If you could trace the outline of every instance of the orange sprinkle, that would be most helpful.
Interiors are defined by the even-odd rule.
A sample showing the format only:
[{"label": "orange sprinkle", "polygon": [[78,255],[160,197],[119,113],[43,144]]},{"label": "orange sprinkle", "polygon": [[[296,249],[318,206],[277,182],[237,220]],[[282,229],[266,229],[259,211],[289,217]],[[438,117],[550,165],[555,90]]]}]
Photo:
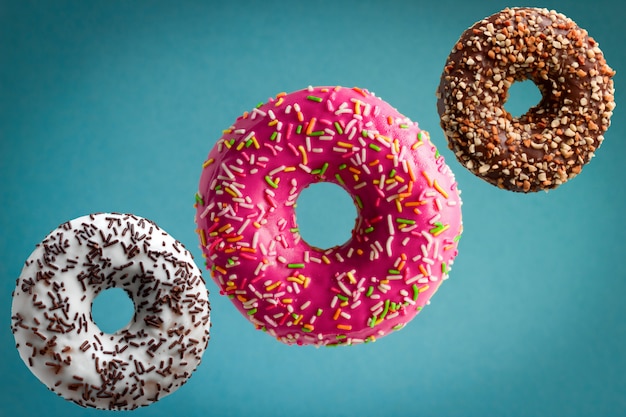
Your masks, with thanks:
[{"label": "orange sprinkle", "polygon": [[253,221],[253,226],[258,229],[260,229],[262,227],[261,224],[255,221],[254,223]]},{"label": "orange sprinkle", "polygon": [[424,264],[420,264],[418,268],[422,274],[423,275],[426,277],[430,276],[429,275],[427,271],[423,265]]},{"label": "orange sprinkle", "polygon": [[411,202],[406,202],[405,205],[407,207],[412,207],[426,204],[426,202],[420,201],[415,201]]},{"label": "orange sprinkle", "polygon": [[392,116],[388,116],[387,119],[387,121],[388,125],[392,125],[393,124],[393,120]]},{"label": "orange sprinkle", "polygon": [[222,233],[223,232],[228,229],[232,227],[230,223],[227,224],[218,229],[218,232]]},{"label": "orange sprinkle", "polygon": [[297,117],[299,122],[303,122],[304,121],[304,117],[302,113],[303,112],[297,112]]},{"label": "orange sprinkle", "polygon": [[314,127],[316,123],[316,118],[314,117],[313,116],[308,124],[306,131],[305,130],[306,135],[310,135],[313,131]]},{"label": "orange sprinkle", "polygon": [[337,320],[340,316],[341,312],[341,308],[337,308],[333,316],[333,320]]},{"label": "orange sprinkle", "polygon": [[215,270],[224,275],[225,274],[228,272],[223,268],[221,266],[217,266],[216,264],[215,269]]},{"label": "orange sprinkle", "polygon": [[304,317],[303,315],[299,315],[297,319],[295,320],[293,324],[295,325],[299,324],[303,317]]},{"label": "orange sprinkle", "polygon": [[407,164],[408,172],[409,176],[411,180],[411,185],[409,186],[412,186],[412,182],[415,182],[416,180],[415,176],[410,164]]},{"label": "orange sprinkle", "polygon": [[257,251],[256,249],[248,247],[243,246],[239,248],[241,250],[239,251],[245,252],[256,253]]},{"label": "orange sprinkle", "polygon": [[227,242],[232,243],[242,240],[244,238],[243,235],[237,235],[239,236],[231,237],[226,239]]},{"label": "orange sprinkle", "polygon": [[353,87],[353,90],[359,93],[365,97],[367,97],[367,94],[361,89],[357,87]]},{"label": "orange sprinkle", "polygon": [[426,171],[422,171],[422,174],[425,178],[426,179],[429,186],[432,186],[432,182],[430,177],[429,176]]},{"label": "orange sprinkle", "polygon": [[377,159],[369,163],[369,166],[375,166],[379,164],[381,162]]},{"label": "orange sprinkle", "polygon": [[343,324],[338,324],[337,327],[339,329],[349,331],[353,328],[352,327],[351,325]]},{"label": "orange sprinkle", "polygon": [[314,330],[314,326],[312,324],[308,323],[303,325],[303,328],[305,328],[310,331],[313,331]]},{"label": "orange sprinkle", "polygon": [[237,295],[237,299],[241,302],[243,303],[247,302],[247,298],[242,295]]}]

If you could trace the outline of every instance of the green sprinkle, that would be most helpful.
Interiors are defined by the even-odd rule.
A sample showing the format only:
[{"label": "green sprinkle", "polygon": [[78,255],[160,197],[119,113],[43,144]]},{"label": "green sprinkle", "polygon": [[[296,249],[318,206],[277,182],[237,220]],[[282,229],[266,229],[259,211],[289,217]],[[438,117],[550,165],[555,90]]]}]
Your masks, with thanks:
[{"label": "green sprinkle", "polygon": [[392,169],[389,175],[390,179],[391,178],[395,177],[397,172],[396,171],[395,169]]},{"label": "green sprinkle", "polygon": [[390,301],[388,298],[385,302],[384,309],[382,313],[381,314],[380,318],[383,319],[384,319],[387,314],[388,314],[390,305]]},{"label": "green sprinkle", "polygon": [[341,334],[339,335],[338,336],[337,334],[336,339],[341,340],[346,338],[348,336]]},{"label": "green sprinkle", "polygon": [[233,294],[229,294],[228,297],[230,299],[234,299],[235,297],[235,295]]},{"label": "green sprinkle", "polygon": [[361,132],[362,138],[363,136],[365,138],[369,136],[369,131],[365,129],[364,128]]},{"label": "green sprinkle", "polygon": [[255,142],[251,139],[248,139],[246,142],[245,147],[248,148],[251,146],[253,146],[251,145]]},{"label": "green sprinkle", "polygon": [[400,271],[395,269],[389,269],[388,272],[389,274],[394,275],[400,275]]},{"label": "green sprinkle", "polygon": [[422,142],[423,140],[424,135],[423,132],[419,132],[417,135],[417,138],[419,142]]},{"label": "green sprinkle", "polygon": [[294,312],[295,313],[291,313],[291,316],[295,319],[297,320],[299,316],[298,314]]},{"label": "green sprinkle", "polygon": [[318,317],[322,315],[323,311],[322,309],[318,309],[316,313],[316,317],[317,315]]},{"label": "green sprinkle", "polygon": [[436,150],[435,153],[435,158],[439,158],[440,154],[438,150]]},{"label": "green sprinkle", "polygon": [[228,264],[230,265],[234,265],[235,263],[235,262],[232,258],[228,258],[227,261]]},{"label": "green sprinkle", "polygon": [[363,208],[363,204],[361,199],[358,195],[354,195],[356,196],[354,197],[356,202],[358,206],[358,207],[362,209]]},{"label": "green sprinkle", "polygon": [[298,125],[296,129],[296,133],[299,134],[302,132],[302,127],[303,129],[302,125]]},{"label": "green sprinkle", "polygon": [[325,162],[322,167],[320,172],[321,176],[322,174],[323,176],[326,171],[329,165],[328,162]]},{"label": "green sprinkle", "polygon": [[396,218],[396,222],[399,223],[403,224],[414,225],[415,223],[415,221],[413,220],[401,218]]},{"label": "green sprinkle", "polygon": [[367,228],[363,231],[366,233],[370,233],[375,229],[373,228],[375,227],[371,226]]},{"label": "green sprinkle", "polygon": [[257,311],[257,309],[255,308],[248,310],[247,314],[250,315],[252,315],[256,313]]},{"label": "green sprinkle", "polygon": [[342,170],[346,168],[347,168],[347,164],[344,163],[344,164],[339,165],[339,169]]},{"label": "green sprinkle", "polygon": [[336,294],[336,297],[341,300],[344,301],[348,301],[349,299],[348,297],[341,294]]},{"label": "green sprinkle", "polygon": [[369,326],[372,328],[375,326],[377,320],[377,316],[375,315],[371,317]]},{"label": "green sprinkle", "polygon": [[270,184],[270,186],[275,189],[278,188],[278,184],[277,184],[273,181],[269,175],[266,175],[265,178],[265,180],[269,186]]},{"label": "green sprinkle", "polygon": [[270,140],[274,141],[276,138],[278,134],[277,130],[276,132],[275,130],[270,137]]},{"label": "green sprinkle", "polygon": [[434,223],[435,227],[429,230],[431,231],[428,231],[432,234],[439,232],[444,228],[444,225],[440,222],[436,222]]},{"label": "green sprinkle", "polygon": [[338,134],[343,134],[343,129],[340,124],[339,122],[334,122],[334,127]]},{"label": "green sprinkle", "polygon": [[456,236],[455,236],[453,240],[453,242],[458,242],[461,238],[461,234],[460,234]]},{"label": "green sprinkle", "polygon": [[310,95],[306,97],[308,98],[306,99],[313,101],[320,103],[323,99],[320,97],[315,96],[311,95]]},{"label": "green sprinkle", "polygon": [[259,102],[256,107],[257,109],[261,107],[264,103],[263,102]]},{"label": "green sprinkle", "polygon": [[204,202],[202,198],[199,193],[196,193],[195,195],[195,199],[196,203],[201,204],[199,205],[204,205]]},{"label": "green sprinkle", "polygon": [[323,136],[326,132],[322,130],[320,131],[314,131],[308,134],[308,136],[316,137],[319,136]]},{"label": "green sprinkle", "polygon": [[419,293],[419,289],[416,283],[412,285],[413,293],[413,301],[416,301],[418,299]]},{"label": "green sprinkle", "polygon": [[399,127],[403,129],[409,128],[409,125],[407,124],[400,124]]},{"label": "green sprinkle", "polygon": [[299,232],[299,228],[295,227],[296,228],[290,228],[290,232],[293,233],[297,233]]},{"label": "green sprinkle", "polygon": [[374,288],[373,286],[369,286],[369,287],[366,293],[366,296],[369,297],[373,294]]},{"label": "green sprinkle", "polygon": [[379,151],[382,149],[377,145],[373,143],[371,143],[370,142],[369,147],[372,149],[378,152]]},{"label": "green sprinkle", "polygon": [[443,274],[447,274],[448,272],[449,271],[445,262],[442,262],[441,266],[441,270]]},{"label": "green sprinkle", "polygon": [[293,269],[301,269],[305,267],[305,264],[303,263],[291,263],[287,265],[288,268]]},{"label": "green sprinkle", "polygon": [[235,139],[230,139],[229,141],[229,145],[232,146],[234,145],[235,141]]},{"label": "green sprinkle", "polygon": [[311,171],[311,174],[316,175],[320,174],[321,173],[321,169],[315,169]]},{"label": "green sprinkle", "polygon": [[399,330],[403,328],[404,328],[404,324],[400,323],[401,324],[398,324],[392,327],[393,330]]},{"label": "green sprinkle", "polygon": [[335,176],[335,177],[340,184],[345,186],[345,182],[344,181],[339,174],[340,173],[336,173]]},{"label": "green sprinkle", "polygon": [[302,327],[301,330],[304,332],[310,332],[313,330],[311,329],[306,327]]}]

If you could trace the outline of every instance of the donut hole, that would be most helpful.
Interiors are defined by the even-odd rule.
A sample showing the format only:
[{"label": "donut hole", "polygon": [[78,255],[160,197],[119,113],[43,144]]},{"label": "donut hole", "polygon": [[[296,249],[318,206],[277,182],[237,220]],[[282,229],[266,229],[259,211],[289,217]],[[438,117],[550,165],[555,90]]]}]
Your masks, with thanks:
[{"label": "donut hole", "polygon": [[120,288],[113,287],[104,290],[98,293],[92,304],[92,312],[91,310],[92,319],[101,331],[112,334],[125,327],[132,320],[135,310],[134,303],[126,291]]},{"label": "donut hole", "polygon": [[349,193],[338,185],[328,182],[313,183],[303,190],[298,197],[295,208],[299,232],[303,240],[311,246],[322,249],[326,249],[343,245],[351,238],[357,214],[355,205]]},{"label": "donut hole", "polygon": [[528,112],[533,107],[538,105],[542,97],[541,92],[533,81],[529,80],[525,80],[521,81],[516,81],[510,86],[504,106],[505,110],[515,118],[519,118]]}]

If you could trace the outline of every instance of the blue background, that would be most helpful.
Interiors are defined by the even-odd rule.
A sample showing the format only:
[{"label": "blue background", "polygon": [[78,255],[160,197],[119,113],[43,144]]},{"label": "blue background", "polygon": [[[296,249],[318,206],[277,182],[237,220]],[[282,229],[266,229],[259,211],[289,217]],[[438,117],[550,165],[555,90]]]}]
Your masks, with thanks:
[{"label": "blue background", "polygon": [[[626,416],[626,268],[624,262],[624,171],[626,102],[623,91],[626,68],[622,14],[613,0],[586,2],[529,1],[525,4],[555,8],[570,17],[598,40],[608,62],[616,71],[617,105],[605,142],[580,176],[551,192],[525,195],[498,190],[463,170],[446,147],[435,108],[435,92],[446,57],[461,33],[476,21],[512,4],[493,1],[403,1],[239,2],[17,1],[0,1],[0,314],[0,416],[92,416],[104,412],[82,409],[51,394],[19,359],[10,330],[11,294],[23,263],[38,242],[61,222],[95,211],[131,212],[152,219],[187,246],[201,264],[192,205],[203,160],[223,130],[244,111],[278,93],[316,85],[360,86],[375,92],[426,129],[455,172],[463,193],[465,232],[451,276],[424,311],[403,330],[369,345],[321,349],[285,346],[252,327],[208,281],[212,308],[212,337],[200,367],[184,387],[153,405],[133,412],[137,416],[467,416]],[[345,197],[333,204],[334,191],[315,185],[298,209],[305,238],[340,243],[346,238],[334,230],[353,226],[354,209]],[[537,100],[535,88],[515,92],[522,109]],[[108,315],[115,318],[118,299],[112,296]]]}]

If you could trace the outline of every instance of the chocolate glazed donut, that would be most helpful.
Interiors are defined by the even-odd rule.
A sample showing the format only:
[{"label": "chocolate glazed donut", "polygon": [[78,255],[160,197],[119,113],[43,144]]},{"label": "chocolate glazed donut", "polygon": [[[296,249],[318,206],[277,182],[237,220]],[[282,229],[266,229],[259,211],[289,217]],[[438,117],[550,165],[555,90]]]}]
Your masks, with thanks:
[{"label": "chocolate glazed donut", "polygon": [[[607,64],[597,42],[568,18],[554,11],[534,8],[508,8],[478,22],[464,32],[448,57],[437,92],[440,121],[450,148],[465,167],[477,176],[498,187],[518,192],[532,192],[555,188],[580,173],[584,165],[588,163],[603,140],[603,135],[609,126],[614,104],[613,71]],[[517,119],[503,108],[508,96],[508,89],[515,82],[527,79],[535,83],[542,95],[541,102]]]}]

